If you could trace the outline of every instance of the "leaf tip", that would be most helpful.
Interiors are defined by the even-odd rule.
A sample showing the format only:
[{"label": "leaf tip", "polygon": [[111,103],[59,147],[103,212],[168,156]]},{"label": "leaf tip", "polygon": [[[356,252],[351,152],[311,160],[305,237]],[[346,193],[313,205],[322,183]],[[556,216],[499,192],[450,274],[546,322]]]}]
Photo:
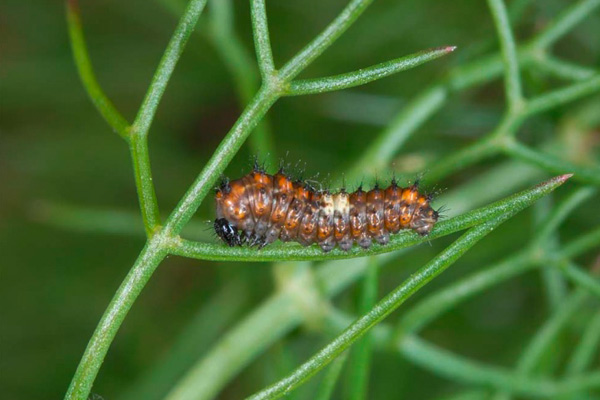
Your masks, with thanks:
[{"label": "leaf tip", "polygon": [[457,48],[457,46],[446,46],[442,48],[446,53],[450,53],[456,50]]},{"label": "leaf tip", "polygon": [[561,183],[563,183],[566,181],[574,175],[574,173],[567,173],[569,174],[565,174],[558,176],[555,178],[553,178]]},{"label": "leaf tip", "polygon": [[570,174],[565,174],[557,176],[539,184],[538,186],[541,187],[549,186],[556,187],[561,185],[574,175],[573,173],[568,173]]}]

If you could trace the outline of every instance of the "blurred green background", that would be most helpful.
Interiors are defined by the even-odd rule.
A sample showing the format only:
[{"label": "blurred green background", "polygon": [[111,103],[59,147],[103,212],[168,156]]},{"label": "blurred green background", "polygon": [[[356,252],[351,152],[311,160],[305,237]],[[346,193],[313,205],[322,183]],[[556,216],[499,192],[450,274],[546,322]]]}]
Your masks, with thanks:
[{"label": "blurred green background", "polygon": [[[66,29],[64,4],[59,1],[4,0],[0,6],[0,248],[1,272],[0,377],[1,397],[8,399],[61,399],[90,336],[108,302],[145,242],[127,146],[104,122],[86,96],[73,63]],[[458,45],[458,50],[452,55],[364,86],[331,94],[281,99],[266,116],[278,155],[258,154],[275,166],[282,155],[290,162],[306,164],[307,175],[319,173],[319,180],[332,187],[340,186],[342,175],[404,104],[453,67],[497,49],[493,25],[485,1],[378,0],[341,39],[305,72],[304,78],[342,73],[435,46]],[[127,398],[128,391],[165,355],[184,328],[224,286],[233,294],[212,337],[204,338],[189,352],[202,354],[221,333],[273,291],[272,271],[267,264],[210,263],[171,257],[159,268],[133,308],[113,343],[93,390],[107,400]],[[150,151],[157,194],[162,213],[170,212],[242,110],[232,77],[205,32],[210,1],[164,95],[150,134]],[[122,114],[132,120],[177,21],[178,1],[80,1],[81,13],[89,51],[101,84]],[[530,273],[499,286],[451,311],[426,329],[424,336],[437,344],[473,358],[511,367],[525,343],[543,319],[547,309],[539,274]],[[417,174],[432,161],[463,147],[496,127],[505,107],[501,79],[494,83],[462,92],[412,136],[390,167],[378,175],[387,180],[393,170]],[[340,0],[267,1],[275,64],[282,65],[329,22],[346,3]],[[598,94],[533,118],[518,133],[525,142],[537,146],[554,138],[570,144],[563,155],[583,163],[598,163],[599,126],[578,128],[578,118],[600,104]],[[262,355],[229,385],[220,398],[231,399],[243,397],[280,377],[326,343],[323,336],[300,327]],[[376,352],[371,377],[371,398],[392,398],[408,393],[412,399],[433,398],[453,391],[457,385],[413,366],[396,354]],[[466,255],[456,266],[423,290],[426,294],[521,247],[531,233],[532,210],[528,210],[510,221]],[[591,15],[555,47],[555,53],[568,60],[597,68],[600,63],[600,13]],[[449,243],[447,238],[417,248],[382,270],[380,297]],[[528,38],[571,1],[528,1],[515,30],[517,39]],[[597,196],[574,213],[560,230],[565,240],[600,223]],[[254,55],[247,1],[235,1],[235,28],[249,54]],[[500,156],[448,178],[438,186],[442,189],[454,189],[504,160]],[[526,93],[540,93],[562,84],[530,69],[522,74]],[[247,173],[254,152],[245,146],[227,170],[231,178]],[[193,234],[204,235],[214,211],[212,202],[207,200],[198,213]],[[352,310],[356,295],[354,287],[334,301],[341,307]],[[552,204],[579,185],[570,182],[545,202]],[[590,266],[594,253],[581,258],[581,265]],[[309,394],[310,387],[297,392],[301,399]],[[542,172],[531,183],[550,175]]]}]

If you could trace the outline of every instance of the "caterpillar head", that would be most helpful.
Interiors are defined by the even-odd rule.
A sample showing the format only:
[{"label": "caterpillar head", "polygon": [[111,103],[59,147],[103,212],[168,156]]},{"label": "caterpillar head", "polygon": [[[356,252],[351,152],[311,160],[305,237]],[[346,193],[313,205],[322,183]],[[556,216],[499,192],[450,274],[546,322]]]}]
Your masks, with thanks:
[{"label": "caterpillar head", "polygon": [[225,218],[219,218],[215,220],[213,225],[216,235],[226,243],[230,247],[238,246],[242,246],[242,239],[238,229]]}]

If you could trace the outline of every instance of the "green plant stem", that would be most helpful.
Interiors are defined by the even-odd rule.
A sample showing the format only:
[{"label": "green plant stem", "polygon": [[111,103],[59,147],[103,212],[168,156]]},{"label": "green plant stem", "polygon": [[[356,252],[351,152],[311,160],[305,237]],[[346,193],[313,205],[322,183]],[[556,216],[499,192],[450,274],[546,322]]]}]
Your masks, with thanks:
[{"label": "green plant stem", "polygon": [[148,148],[148,133],[160,101],[172,74],[189,38],[195,27],[200,15],[205,7],[207,0],[190,0],[161,59],[145,97],[130,131],[131,141],[130,149],[134,168],[134,173],[142,215],[148,236],[151,237],[161,223],[151,170]]},{"label": "green plant stem", "polygon": [[[128,400],[156,400],[163,399],[175,382],[192,366],[195,359],[208,350],[211,344],[215,342],[226,326],[236,321],[249,302],[250,295],[242,277],[236,277],[227,281],[213,296],[206,301],[190,319],[183,330],[164,355],[148,369],[137,378],[130,387],[119,395],[117,399]],[[210,324],[205,323],[210,320]]]},{"label": "green plant stem", "polygon": [[348,73],[334,76],[292,81],[286,93],[288,95],[302,95],[320,93],[339,90],[362,85],[417,66],[445,55],[455,50],[455,46],[447,46],[429,50],[423,51]]},{"label": "green plant stem", "polygon": [[578,65],[561,59],[551,55],[544,54],[539,57],[534,57],[532,61],[534,66],[539,70],[546,73],[565,80],[578,81],[582,81],[591,78],[599,73],[597,70],[591,68]]},{"label": "green plant stem", "polygon": [[128,141],[129,135],[129,124],[126,120],[119,112],[108,98],[98,83],[91,63],[85,42],[77,0],[69,0],[66,3],[68,29],[74,61],[85,90],[96,108],[112,129],[124,139]]},{"label": "green plant stem", "polygon": [[[254,96],[259,91],[259,73],[255,65],[252,55],[247,50],[236,32],[233,19],[232,0],[211,0],[210,7],[209,39],[224,62],[234,80],[241,106],[244,107],[251,102]],[[267,154],[276,159],[277,155],[273,134],[265,117],[257,125],[248,140],[250,151],[256,155]]]},{"label": "green plant stem", "polygon": [[550,23],[548,27],[531,42],[531,47],[539,49],[547,49],[560,39],[567,34],[584,19],[593,12],[596,8],[600,6],[600,0],[581,0],[569,7]]},{"label": "green plant stem", "polygon": [[600,227],[598,227],[580,236],[580,237],[565,245],[562,248],[557,254],[557,258],[570,259],[595,248],[600,245]]},{"label": "green plant stem", "polygon": [[568,197],[563,200],[552,212],[549,216],[545,218],[545,222],[536,232],[534,242],[531,244],[536,247],[540,247],[551,238],[551,236],[565,219],[583,203],[593,196],[597,191],[597,189],[592,187],[582,187],[570,193]]},{"label": "green plant stem", "polygon": [[[371,333],[367,333],[353,346],[348,371],[348,386],[346,398],[354,400],[368,399],[368,384],[371,364],[372,342],[373,339]],[[361,291],[358,308],[358,314],[361,315],[366,313],[373,308],[377,300],[378,278],[378,271],[379,267],[377,258],[371,258],[368,264]]]},{"label": "green plant stem", "polygon": [[289,375],[258,393],[249,398],[253,400],[278,398],[297,387],[334,359],[360,337],[402,304],[405,300],[450,266],[475,244],[502,223],[524,207],[521,207],[470,229],[445,250],[437,256],[429,263],[420,269],[383,299],[370,311],[359,318],[335,339]]},{"label": "green plant stem", "polygon": [[595,353],[600,345],[600,312],[597,312],[590,321],[571,357],[566,368],[566,374],[572,376],[582,372],[592,364]]},{"label": "green plant stem", "polygon": [[265,2],[264,0],[251,0],[251,8],[254,37],[257,58],[263,81],[268,81],[274,74],[275,69],[270,41]]},{"label": "green plant stem", "polygon": [[[232,0],[210,0],[209,6],[210,18],[206,25],[207,29],[202,31],[196,31],[200,34],[203,34],[212,45],[221,58],[233,79],[240,100],[240,104],[242,108],[252,101],[253,97],[259,89],[259,73],[254,63],[254,56],[247,50],[236,32],[233,19]],[[269,154],[276,157],[273,135],[265,118],[256,126],[253,134],[249,138],[248,142],[251,152],[255,154]],[[170,0],[157,0],[170,12],[175,15],[179,15],[183,10],[184,6],[180,1]]]},{"label": "green plant stem", "polygon": [[130,136],[130,151],[133,167],[135,180],[143,222],[147,237],[151,237],[159,227],[160,223],[160,213],[156,196],[151,170],[148,148],[148,142],[146,138],[135,135]]},{"label": "green plant stem", "polygon": [[561,266],[561,270],[567,278],[568,278],[574,283],[582,288],[586,289],[590,293],[600,298],[600,280],[585,272],[571,262],[568,262]]},{"label": "green plant stem", "polygon": [[531,379],[497,367],[489,366],[480,362],[472,361],[443,350],[412,335],[408,335],[398,340],[396,346],[400,353],[415,364],[452,380],[465,384],[489,387],[504,390],[515,394],[538,397],[554,397],[600,386],[600,371],[590,373],[586,375],[575,376],[559,381],[552,379]]},{"label": "green plant stem", "polygon": [[428,89],[423,91],[420,95],[401,110],[393,119],[384,130],[364,151],[358,162],[355,163],[349,174],[349,180],[355,177],[359,177],[367,171],[371,176],[384,169],[400,148],[410,136],[420,126],[435,112],[443,106],[447,98],[447,89],[440,85],[435,85]]},{"label": "green plant stem", "polygon": [[544,354],[551,346],[555,342],[558,335],[573,315],[584,303],[588,298],[585,291],[578,290],[570,296],[543,325],[526,347],[521,356],[518,363],[517,368],[518,373],[527,375],[533,373],[535,368],[541,360]]},{"label": "green plant stem", "polygon": [[151,238],[142,251],[130,271],[113,297],[111,302],[104,313],[88,344],[64,399],[73,400],[86,400],[106,354],[120,326],[129,310],[157,267],[167,254],[164,242],[167,240],[163,234],[156,234]]},{"label": "green plant stem", "polygon": [[[290,293],[282,292],[272,296],[252,314],[240,323],[240,329],[234,330],[224,336],[220,342],[211,350],[211,356],[189,370],[182,380],[167,396],[166,400],[209,399],[214,397],[222,386],[226,382],[250,359],[256,354],[262,351],[277,338],[287,333],[301,321],[301,315],[298,311],[297,304]],[[252,346],[239,346],[240,343],[252,343]],[[232,353],[231,348],[237,349]]]},{"label": "green plant stem", "polygon": [[510,112],[514,112],[521,108],[523,100],[516,47],[512,33],[505,5],[503,0],[487,0],[493,18],[500,41],[502,57],[503,57],[505,76],[505,91]]},{"label": "green plant stem", "polygon": [[588,167],[584,167],[576,165],[568,161],[562,160],[552,155],[532,149],[514,140],[507,140],[504,145],[503,150],[506,154],[523,161],[533,164],[553,173],[564,173],[568,172],[574,174],[574,179],[586,184],[600,185],[600,168],[592,166]]},{"label": "green plant stem", "polygon": [[530,115],[540,113],[570,102],[587,95],[591,94],[600,90],[600,74],[568,86],[537,97],[529,100],[527,104],[525,112]]},{"label": "green plant stem", "polygon": [[455,306],[495,285],[502,283],[513,277],[530,270],[535,267],[535,263],[531,262],[532,258],[528,252],[521,252],[486,269],[473,274],[450,285],[425,298],[404,314],[397,325],[399,335],[416,333],[441,314]]},{"label": "green plant stem", "polygon": [[320,382],[318,390],[315,396],[315,400],[327,400],[331,399],[336,385],[338,381],[348,356],[348,352],[344,352],[335,360],[331,364],[327,369],[321,382]]}]

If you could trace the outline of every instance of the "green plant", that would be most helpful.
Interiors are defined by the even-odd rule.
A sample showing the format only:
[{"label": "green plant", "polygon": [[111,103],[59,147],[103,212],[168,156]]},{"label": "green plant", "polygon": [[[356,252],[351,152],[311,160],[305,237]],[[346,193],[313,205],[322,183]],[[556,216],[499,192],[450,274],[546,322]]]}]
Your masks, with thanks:
[{"label": "green plant", "polygon": [[[77,68],[90,97],[110,126],[129,144],[147,243],[107,309],[86,350],[67,394],[67,398],[86,399],[109,347],[129,309],[162,260],[169,254],[206,260],[286,262],[278,291],[227,335],[167,396],[171,399],[206,398],[214,396],[235,373],[272,342],[312,316],[305,304],[318,306],[369,270],[370,280],[365,283],[365,301],[361,317],[303,365],[276,384],[256,394],[253,398],[275,398],[298,386],[338,356],[415,292],[461,257],[472,246],[508,218],[555,189],[568,178],[565,174],[503,200],[439,223],[427,239],[408,232],[396,235],[388,246],[324,254],[319,249],[277,244],[260,251],[182,239],[180,234],[219,177],[270,108],[280,97],[327,92],[364,84],[448,54],[454,47],[443,47],[403,57],[354,72],[324,78],[296,80],[297,76],[344,32],[372,2],[365,0],[353,0],[320,34],[279,70],[274,66],[264,1],[256,0],[251,3],[254,38],[262,85],[170,216],[162,223],[152,179],[148,149],[148,133],[159,103],[177,63],[207,1],[190,0],[159,65],[133,124],[129,124],[116,110],[97,83],[86,51],[76,1],[70,0],[67,8],[70,36]],[[575,172],[573,179],[593,186],[600,185],[600,167],[582,166],[525,145],[516,139],[517,130],[526,119],[600,90],[600,76],[596,71],[549,56],[549,47],[578,23],[585,15],[600,5],[600,1],[579,1],[528,43],[518,49],[513,38],[503,1],[488,1],[501,45],[501,54],[455,68],[448,76],[422,93],[401,112],[364,153],[349,177],[383,169],[415,129],[444,105],[452,93],[492,79],[504,72],[507,109],[501,122],[493,132],[469,146],[432,164],[426,177],[431,183],[499,153],[555,173]],[[553,333],[563,325],[568,311],[586,298],[582,291],[565,309],[556,309],[556,321],[530,347],[516,373],[478,366],[425,344],[404,326],[395,333],[385,326],[361,343],[357,370],[364,369],[355,383],[357,388],[365,384],[371,342],[392,344],[414,362],[459,380],[499,389],[502,396],[517,393],[551,396],[600,386],[599,373],[583,374],[582,370],[597,344],[588,338],[577,351],[571,369],[574,376],[552,386],[548,381],[528,377],[539,356],[552,343]],[[564,276],[597,295],[599,282],[573,263],[572,258],[600,244],[598,229],[559,250],[546,246],[560,222],[578,204],[593,193],[587,187],[576,193],[551,214],[530,250],[485,272],[484,279],[491,286],[532,266],[548,262],[559,267],[544,271],[552,296],[561,300],[560,283]],[[467,229],[466,233],[377,304],[371,307],[376,266],[394,256],[393,251]],[[576,82],[528,100],[523,94],[519,68],[537,65],[564,79]],[[233,50],[223,52],[223,57],[240,54],[235,37],[227,22],[229,2],[215,2],[211,33],[215,43]],[[240,78],[252,70],[247,59],[240,57],[229,63],[239,82],[241,97],[245,99],[254,82]],[[318,268],[290,261],[323,261],[358,257],[341,270],[325,264]],[[254,148],[271,147],[266,126],[257,132]],[[435,306],[413,308],[430,318],[444,308],[431,299]],[[423,324],[428,320],[412,311],[413,325]],[[334,322],[346,321],[333,310],[325,317]],[[465,284],[470,296],[485,287]],[[448,296],[455,302],[462,298],[451,289]],[[521,182],[511,177],[510,190]],[[333,370],[331,380],[333,386],[339,371]],[[596,322],[589,328],[598,330]]]}]

